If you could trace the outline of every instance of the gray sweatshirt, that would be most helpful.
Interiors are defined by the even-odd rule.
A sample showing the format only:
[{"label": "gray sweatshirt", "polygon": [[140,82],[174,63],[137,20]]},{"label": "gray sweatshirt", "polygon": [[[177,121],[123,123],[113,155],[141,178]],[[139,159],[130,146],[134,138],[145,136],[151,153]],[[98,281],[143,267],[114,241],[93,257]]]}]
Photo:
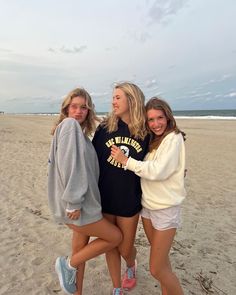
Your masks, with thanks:
[{"label": "gray sweatshirt", "polygon": [[[98,186],[99,168],[96,153],[92,144],[88,137],[84,135],[79,122],[72,118],[65,118],[57,127],[52,142],[49,156],[48,167],[48,192],[49,206],[54,218],[57,223],[74,224],[80,226],[95,222],[102,218],[100,196]],[[81,214],[79,220],[71,220],[66,215],[66,209],[81,209]]]}]

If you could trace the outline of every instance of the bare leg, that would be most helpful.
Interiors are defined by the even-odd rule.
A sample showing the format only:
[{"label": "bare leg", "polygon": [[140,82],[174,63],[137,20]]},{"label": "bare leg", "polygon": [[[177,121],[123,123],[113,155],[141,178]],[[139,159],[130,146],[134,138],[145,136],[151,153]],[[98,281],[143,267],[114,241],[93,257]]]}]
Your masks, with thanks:
[{"label": "bare leg", "polygon": [[79,227],[75,225],[70,224],[69,227],[79,233],[84,235],[98,237],[96,239],[86,245],[78,252],[72,256],[70,261],[71,265],[76,268],[82,263],[88,260],[108,251],[117,246],[121,242],[122,236],[118,228],[109,222],[104,218],[99,221],[94,223]]},{"label": "bare leg", "polygon": [[121,288],[121,255],[125,260],[128,267],[132,267],[135,263],[136,253],[136,249],[134,246],[135,237],[139,216],[139,214],[129,218],[116,216],[108,214],[104,214],[104,217],[112,223],[117,225],[121,231],[123,236],[123,239],[118,248],[115,248],[110,251],[106,253],[106,258],[109,271],[112,281],[114,288]]},{"label": "bare leg", "polygon": [[[78,252],[86,245],[87,245],[89,241],[89,237],[81,234],[73,230],[72,243],[72,256]],[[82,295],[83,284],[85,265],[85,263],[83,263],[78,266],[77,277],[77,292],[73,295]]]},{"label": "bare leg", "polygon": [[170,229],[161,231],[154,229],[153,234],[151,241],[150,264],[150,271],[153,277],[155,277],[160,282],[162,290],[162,295],[183,295],[183,291],[178,280],[176,276],[172,271],[171,266],[168,255],[177,229]]},{"label": "bare leg", "polygon": [[117,217],[117,224],[121,231],[123,235],[123,239],[121,243],[118,248],[121,255],[126,262],[128,268],[134,266],[135,262],[136,254],[136,249],[134,245],[137,227],[138,222],[139,218],[139,214],[134,215],[136,216],[128,217]]},{"label": "bare leg", "polygon": [[142,220],[144,231],[148,240],[151,246],[152,241],[153,233],[154,235],[154,230],[155,230],[152,225],[151,220],[146,218],[142,217]]},{"label": "bare leg", "polygon": [[[145,233],[150,244],[152,244],[152,239],[154,236],[155,230],[152,225],[151,220],[146,218],[142,217],[142,221]],[[167,291],[164,285],[160,282],[162,291],[162,295],[167,295]],[[172,271],[171,265],[169,260],[169,258],[167,262],[169,266],[169,269]]]},{"label": "bare leg", "polygon": [[[120,254],[117,247],[107,252],[106,253],[106,259],[108,268],[114,288],[120,288],[121,286],[121,259]],[[108,214],[104,214],[104,217],[111,222],[111,223],[116,224],[116,216]]]}]

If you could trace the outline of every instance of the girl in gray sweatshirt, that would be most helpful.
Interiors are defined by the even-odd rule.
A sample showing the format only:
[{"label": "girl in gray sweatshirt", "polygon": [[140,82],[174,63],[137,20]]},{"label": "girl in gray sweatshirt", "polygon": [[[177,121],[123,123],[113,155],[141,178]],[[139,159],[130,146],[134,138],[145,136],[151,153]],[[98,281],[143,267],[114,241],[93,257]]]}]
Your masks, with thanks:
[{"label": "girl in gray sweatshirt", "polygon": [[[88,136],[94,131],[96,117],[94,112],[91,98],[87,91],[81,88],[77,88],[69,93],[64,100],[62,104],[60,116],[58,122],[53,130],[53,138],[49,155],[48,168],[48,196],[49,206],[55,221],[60,224],[65,224],[73,231],[72,246],[72,254],[70,258],[62,257],[57,258],[55,267],[57,272],[62,289],[68,294],[72,294],[81,295],[85,262],[90,259],[108,251],[117,246],[121,241],[122,236],[118,228],[103,218],[101,211],[101,206],[100,195],[98,187],[99,169],[96,153],[92,144]],[[89,244],[90,236],[98,237]]]}]

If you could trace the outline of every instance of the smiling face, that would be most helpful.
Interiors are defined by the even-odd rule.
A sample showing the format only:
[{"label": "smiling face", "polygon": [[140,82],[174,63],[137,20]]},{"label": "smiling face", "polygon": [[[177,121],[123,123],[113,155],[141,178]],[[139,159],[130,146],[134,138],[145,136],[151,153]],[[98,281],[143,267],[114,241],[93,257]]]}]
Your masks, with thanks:
[{"label": "smiling face", "polygon": [[115,115],[123,120],[123,121],[128,122],[129,120],[130,115],[129,114],[129,110],[128,99],[123,90],[116,88],[113,93],[113,102],[112,100],[113,111]]},{"label": "smiling face", "polygon": [[76,119],[81,125],[86,119],[88,114],[88,107],[87,107],[85,98],[80,96],[78,96],[73,98],[72,99],[70,105],[69,103],[68,112],[68,117]]},{"label": "smiling face", "polygon": [[148,125],[151,131],[157,136],[161,136],[165,131],[167,127],[167,118],[162,110],[152,109],[151,109],[147,111],[147,119]]}]

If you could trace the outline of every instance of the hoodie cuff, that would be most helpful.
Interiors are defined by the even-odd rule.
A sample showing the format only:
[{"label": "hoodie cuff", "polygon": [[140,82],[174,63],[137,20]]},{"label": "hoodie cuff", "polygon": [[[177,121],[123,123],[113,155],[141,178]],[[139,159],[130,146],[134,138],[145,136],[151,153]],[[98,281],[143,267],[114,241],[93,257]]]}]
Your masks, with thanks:
[{"label": "hoodie cuff", "polygon": [[129,157],[125,167],[124,168],[125,170],[129,169],[127,170],[135,171],[135,168],[138,161],[134,159],[131,157]]},{"label": "hoodie cuff", "polygon": [[77,210],[81,209],[81,204],[79,203],[77,204],[67,203],[66,209],[73,210]]}]

